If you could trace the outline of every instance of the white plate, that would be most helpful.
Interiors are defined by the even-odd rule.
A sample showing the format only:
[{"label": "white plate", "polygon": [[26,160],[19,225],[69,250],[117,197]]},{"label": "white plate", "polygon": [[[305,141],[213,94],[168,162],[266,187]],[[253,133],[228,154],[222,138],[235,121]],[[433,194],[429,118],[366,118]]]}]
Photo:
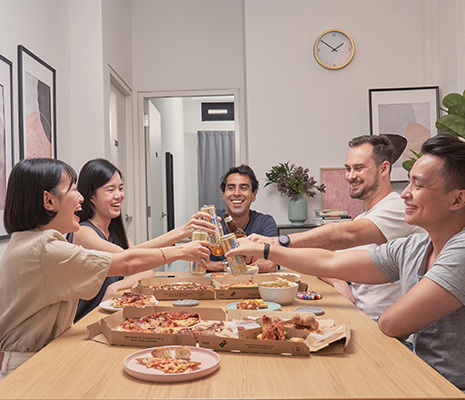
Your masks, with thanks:
[{"label": "white plate", "polygon": [[283,271],[278,271],[270,274],[273,275],[291,275],[296,277],[300,279],[301,277],[301,275],[294,273],[289,272],[285,272],[285,270]]},{"label": "white plate", "polygon": [[[268,307],[266,308],[257,309],[260,311],[275,311],[280,309],[281,307],[281,305],[277,303],[265,301],[266,304],[268,304]],[[226,305],[226,308],[229,309],[237,309],[237,304],[240,302],[234,302]]]},{"label": "white plate", "polygon": [[[111,299],[110,299],[100,303],[99,306],[103,309],[111,312],[115,312],[123,309],[121,308],[123,307],[114,307]],[[158,300],[155,300],[155,303],[149,306],[157,305],[158,304]],[[147,306],[142,306],[144,307],[137,307],[139,308],[143,308]]]},{"label": "white plate", "polygon": [[[190,360],[196,362],[201,362],[201,364],[197,370],[191,372],[181,373],[166,373],[154,368],[148,368],[144,365],[139,363],[134,359],[144,357],[151,357],[151,353],[154,348],[150,348],[133,353],[124,360],[124,370],[131,376],[137,379],[153,382],[177,382],[195,380],[211,374],[219,367],[220,358],[218,354],[209,349],[200,348],[189,346],[185,346],[190,348],[191,352],[191,356]],[[175,346],[165,346],[172,348]]]},{"label": "white plate", "polygon": [[101,308],[107,311],[114,312],[121,310],[123,309],[121,308],[117,308],[113,306],[112,301],[113,300],[108,300],[101,302],[99,305]]}]

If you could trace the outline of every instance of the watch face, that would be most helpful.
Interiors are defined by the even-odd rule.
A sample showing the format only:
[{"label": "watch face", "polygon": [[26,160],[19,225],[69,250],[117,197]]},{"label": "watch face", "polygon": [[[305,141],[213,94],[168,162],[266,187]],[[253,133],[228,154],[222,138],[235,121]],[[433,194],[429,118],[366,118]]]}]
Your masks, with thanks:
[{"label": "watch face", "polygon": [[289,245],[290,241],[290,240],[289,236],[285,235],[280,235],[278,239],[279,244],[282,246],[287,247]]},{"label": "watch face", "polygon": [[349,36],[343,32],[338,30],[332,30],[324,33],[316,40],[314,47],[314,56],[318,63],[322,66],[329,69],[339,69],[344,67],[352,60],[354,53],[354,46],[353,42]]}]

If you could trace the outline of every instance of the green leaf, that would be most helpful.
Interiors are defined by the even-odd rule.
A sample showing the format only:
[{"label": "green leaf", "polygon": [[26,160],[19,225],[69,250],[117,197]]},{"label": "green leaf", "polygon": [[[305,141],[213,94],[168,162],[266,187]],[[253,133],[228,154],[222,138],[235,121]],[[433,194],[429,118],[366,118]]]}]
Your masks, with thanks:
[{"label": "green leaf", "polygon": [[465,118],[465,104],[459,104],[457,105],[451,106],[448,111],[448,114],[451,115],[455,115]]},{"label": "green leaf", "polygon": [[402,164],[403,168],[407,171],[410,172],[416,160],[412,159],[411,159],[404,161]]},{"label": "green leaf", "polygon": [[463,96],[458,93],[450,93],[443,98],[442,104],[447,108],[449,108],[455,105],[465,105],[465,100],[464,96]]},{"label": "green leaf", "polygon": [[436,127],[440,132],[445,133],[450,133],[458,137],[458,136],[465,137],[465,119],[459,116],[451,114],[449,114],[439,118],[436,123]]}]

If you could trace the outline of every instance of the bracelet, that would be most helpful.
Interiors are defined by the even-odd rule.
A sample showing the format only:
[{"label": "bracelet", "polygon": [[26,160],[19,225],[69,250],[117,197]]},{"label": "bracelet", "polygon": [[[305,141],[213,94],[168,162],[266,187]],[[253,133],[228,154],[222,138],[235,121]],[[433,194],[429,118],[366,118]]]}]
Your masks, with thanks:
[{"label": "bracelet", "polygon": [[264,245],[264,249],[263,251],[264,255],[264,259],[267,260],[268,260],[268,258],[270,250],[270,245],[269,243],[265,243]]},{"label": "bracelet", "polygon": [[159,249],[164,260],[163,266],[164,265],[168,264],[167,263],[167,260],[165,255],[162,249],[160,247]]}]

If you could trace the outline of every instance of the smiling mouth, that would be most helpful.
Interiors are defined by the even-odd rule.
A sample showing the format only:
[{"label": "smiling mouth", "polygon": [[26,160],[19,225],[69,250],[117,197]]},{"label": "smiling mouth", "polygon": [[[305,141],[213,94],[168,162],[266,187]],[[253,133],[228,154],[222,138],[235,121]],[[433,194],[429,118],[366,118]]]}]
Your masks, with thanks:
[{"label": "smiling mouth", "polygon": [[237,200],[231,200],[232,204],[234,204],[238,205],[243,203],[245,201],[243,200],[239,200],[235,199]]}]

